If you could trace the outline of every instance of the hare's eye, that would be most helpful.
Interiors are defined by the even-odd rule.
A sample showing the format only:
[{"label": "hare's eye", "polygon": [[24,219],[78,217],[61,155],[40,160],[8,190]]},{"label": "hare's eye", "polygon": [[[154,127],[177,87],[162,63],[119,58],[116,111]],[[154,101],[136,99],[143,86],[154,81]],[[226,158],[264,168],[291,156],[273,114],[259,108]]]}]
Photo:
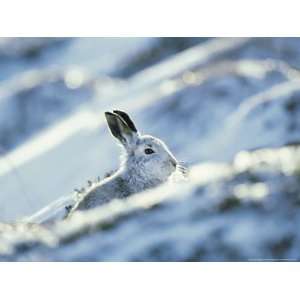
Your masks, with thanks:
[{"label": "hare's eye", "polygon": [[152,154],[155,152],[150,148],[148,148],[144,150],[145,154],[150,155],[148,154]]}]

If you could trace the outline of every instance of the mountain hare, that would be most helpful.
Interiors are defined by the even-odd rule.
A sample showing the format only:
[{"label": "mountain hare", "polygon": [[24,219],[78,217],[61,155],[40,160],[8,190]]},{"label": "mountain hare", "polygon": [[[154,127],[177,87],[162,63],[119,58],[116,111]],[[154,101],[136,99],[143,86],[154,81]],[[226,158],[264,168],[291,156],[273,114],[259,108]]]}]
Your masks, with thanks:
[{"label": "mountain hare", "polygon": [[86,210],[103,204],[113,199],[120,199],[142,191],[151,188],[155,187],[167,181],[171,174],[177,169],[183,174],[186,174],[186,168],[178,162],[164,143],[157,138],[147,135],[141,135],[137,130],[135,125],[128,115],[124,112],[115,110],[113,113],[109,112],[104,113],[111,133],[120,143],[123,147],[124,153],[122,157],[122,162],[120,167],[116,173],[109,177],[92,186],[87,192],[77,203],[74,207],[65,208],[71,213],[76,210]]}]

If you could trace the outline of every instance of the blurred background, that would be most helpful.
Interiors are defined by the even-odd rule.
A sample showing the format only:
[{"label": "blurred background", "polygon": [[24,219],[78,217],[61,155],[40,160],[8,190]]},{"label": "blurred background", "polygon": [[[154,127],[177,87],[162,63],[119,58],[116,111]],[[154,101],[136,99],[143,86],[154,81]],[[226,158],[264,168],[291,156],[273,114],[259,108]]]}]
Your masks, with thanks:
[{"label": "blurred background", "polygon": [[[154,102],[165,94],[159,86],[183,70],[186,66],[181,66],[182,70],[156,71],[151,75],[151,68],[144,75],[137,74],[177,53],[208,40],[207,38],[1,38],[0,43],[0,143],[1,150],[0,173],[1,196],[0,207],[0,220],[7,221],[32,213],[61,196],[69,193],[89,179],[105,174],[109,170],[118,166],[118,150],[103,124],[103,114],[106,109],[121,108],[134,114],[142,114],[138,124],[148,133],[155,133],[154,124],[148,123],[141,110],[149,106],[145,97],[152,97]],[[161,115],[154,122],[161,120]],[[156,86],[157,92],[151,89]]]},{"label": "blurred background", "polygon": [[[232,162],[241,151],[297,145],[300,140],[300,38],[207,38],[190,37],[186,38],[0,38],[0,45],[0,221],[13,221],[32,214],[63,196],[67,195],[90,179],[102,176],[119,165],[119,149],[107,130],[103,115],[104,111],[116,108],[128,112],[134,119],[140,131],[163,139],[178,159],[187,162],[192,168],[204,162],[212,161],[221,163]],[[226,252],[229,256],[214,256],[220,259],[240,257],[233,252]],[[265,186],[256,186],[257,193],[266,197]],[[247,195],[247,190],[239,188],[239,195]],[[236,200],[229,198],[229,207]],[[292,188],[294,200],[298,193]],[[248,234],[245,225],[243,234]],[[212,189],[211,195],[217,192]]]}]

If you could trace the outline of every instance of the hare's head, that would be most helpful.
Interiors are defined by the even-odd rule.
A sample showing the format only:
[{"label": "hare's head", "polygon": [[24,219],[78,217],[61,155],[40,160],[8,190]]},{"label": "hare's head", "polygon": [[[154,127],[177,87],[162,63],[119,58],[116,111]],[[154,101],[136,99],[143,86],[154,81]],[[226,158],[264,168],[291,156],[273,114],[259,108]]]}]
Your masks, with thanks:
[{"label": "hare's head", "polygon": [[124,162],[126,168],[135,172],[145,180],[151,181],[162,182],[166,181],[169,177],[176,169],[177,167],[181,168],[179,164],[164,142],[154,137],[147,135],[141,135],[136,128],[134,123],[126,113],[119,111],[113,111],[113,113],[109,112],[105,113],[108,125],[113,136],[118,139],[118,140],[124,148],[126,152],[126,158]]}]

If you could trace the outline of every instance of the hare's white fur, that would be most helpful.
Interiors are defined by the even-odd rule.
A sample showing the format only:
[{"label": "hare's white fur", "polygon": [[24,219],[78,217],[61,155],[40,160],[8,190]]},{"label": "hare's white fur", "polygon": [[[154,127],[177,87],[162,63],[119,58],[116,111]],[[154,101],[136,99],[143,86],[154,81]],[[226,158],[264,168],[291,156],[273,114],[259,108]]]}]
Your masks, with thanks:
[{"label": "hare's white fur", "polygon": [[[107,122],[113,136],[117,138],[121,144],[123,149],[123,153],[120,168],[116,173],[93,186],[81,200],[77,204],[72,210],[84,210],[96,207],[113,199],[119,199],[157,186],[167,181],[170,176],[176,169],[177,161],[164,142],[157,138],[147,135],[140,135],[128,115],[123,112],[117,111],[113,113],[106,113]],[[145,153],[145,149],[150,149],[154,152],[149,154]]]}]

